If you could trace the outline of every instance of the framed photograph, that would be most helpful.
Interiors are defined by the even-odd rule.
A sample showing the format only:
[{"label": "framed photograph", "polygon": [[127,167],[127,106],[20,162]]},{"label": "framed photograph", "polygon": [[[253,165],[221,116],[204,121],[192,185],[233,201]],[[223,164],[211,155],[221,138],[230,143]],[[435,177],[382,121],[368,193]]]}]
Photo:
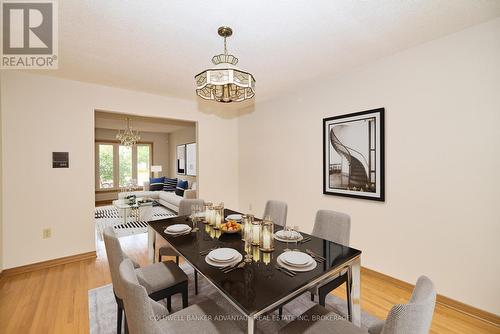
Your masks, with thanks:
[{"label": "framed photograph", "polygon": [[186,173],[186,146],[187,145],[183,144],[181,145],[177,145],[176,150],[176,160],[177,174],[181,175],[185,175]]},{"label": "framed photograph", "polygon": [[196,176],[196,143],[189,143],[191,144],[186,144],[186,171],[187,175],[192,176]]},{"label": "framed photograph", "polygon": [[323,193],[329,195],[343,196],[381,201],[385,201],[384,158],[384,108],[370,110],[323,119]]}]

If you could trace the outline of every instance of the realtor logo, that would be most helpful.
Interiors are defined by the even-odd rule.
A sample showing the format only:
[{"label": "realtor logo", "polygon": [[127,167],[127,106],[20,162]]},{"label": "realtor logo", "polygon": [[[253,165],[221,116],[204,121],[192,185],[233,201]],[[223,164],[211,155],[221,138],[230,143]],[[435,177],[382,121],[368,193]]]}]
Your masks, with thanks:
[{"label": "realtor logo", "polygon": [[1,69],[57,69],[58,63],[57,54],[58,50],[57,39],[57,10],[55,1],[15,1],[8,0],[2,2],[2,17],[3,21],[2,32],[2,56]]}]

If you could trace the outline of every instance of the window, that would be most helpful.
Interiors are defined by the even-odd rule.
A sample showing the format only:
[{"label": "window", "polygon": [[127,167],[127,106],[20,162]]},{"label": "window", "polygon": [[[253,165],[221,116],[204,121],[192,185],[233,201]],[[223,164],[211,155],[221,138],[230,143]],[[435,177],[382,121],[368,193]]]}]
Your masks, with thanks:
[{"label": "window", "polygon": [[142,143],[132,147],[120,145],[119,143],[105,142],[98,142],[96,145],[96,190],[113,190],[133,184],[140,186],[150,178],[150,168],[152,164],[152,144]]},{"label": "window", "polygon": [[114,187],[113,166],[113,145],[107,144],[98,144],[99,170],[99,189],[106,189]]},{"label": "window", "polygon": [[124,187],[131,183],[133,178],[132,163],[132,147],[128,146],[124,146],[120,145],[119,148],[119,186]]},{"label": "window", "polygon": [[149,180],[150,173],[151,149],[150,145],[137,145],[137,180],[139,185],[142,185],[144,182]]}]

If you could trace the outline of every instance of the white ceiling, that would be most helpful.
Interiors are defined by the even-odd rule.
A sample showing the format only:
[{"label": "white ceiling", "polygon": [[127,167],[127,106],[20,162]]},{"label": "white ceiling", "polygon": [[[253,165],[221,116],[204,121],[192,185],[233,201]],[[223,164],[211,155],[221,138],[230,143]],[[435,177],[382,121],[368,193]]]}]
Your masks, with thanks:
[{"label": "white ceiling", "polygon": [[490,19],[500,15],[500,0],[372,0],[274,1],[264,0],[242,1],[186,1],[146,0],[136,1],[114,0],[59,0],[59,70],[45,72],[50,75],[195,100],[193,76],[211,65],[210,58],[222,51],[222,40],[217,34],[217,26],[230,25],[235,32],[228,42],[228,49],[240,59],[239,66],[255,75],[257,87],[257,102],[270,98],[306,82],[327,75],[331,75]]},{"label": "white ceiling", "polygon": [[162,118],[157,118],[134,116],[117,113],[113,113],[102,111],[95,111],[95,128],[117,130],[124,130],[126,127],[126,119],[127,117],[131,119],[131,127],[135,130],[143,132],[169,133],[189,127],[194,127],[196,123],[185,121],[173,120]]}]

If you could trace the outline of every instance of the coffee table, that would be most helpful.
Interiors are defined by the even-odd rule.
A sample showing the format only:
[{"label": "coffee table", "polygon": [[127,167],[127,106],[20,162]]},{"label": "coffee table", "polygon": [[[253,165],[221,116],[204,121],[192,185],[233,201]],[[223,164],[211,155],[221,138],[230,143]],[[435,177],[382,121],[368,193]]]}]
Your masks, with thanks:
[{"label": "coffee table", "polygon": [[138,221],[141,214],[142,209],[147,207],[152,208],[153,205],[153,201],[142,203],[138,202],[146,199],[140,197],[135,199],[134,203],[129,203],[129,200],[123,199],[113,200],[113,204],[116,208],[120,210],[123,217],[123,223],[126,224],[129,213],[132,213],[132,216],[135,216],[135,220]]}]

